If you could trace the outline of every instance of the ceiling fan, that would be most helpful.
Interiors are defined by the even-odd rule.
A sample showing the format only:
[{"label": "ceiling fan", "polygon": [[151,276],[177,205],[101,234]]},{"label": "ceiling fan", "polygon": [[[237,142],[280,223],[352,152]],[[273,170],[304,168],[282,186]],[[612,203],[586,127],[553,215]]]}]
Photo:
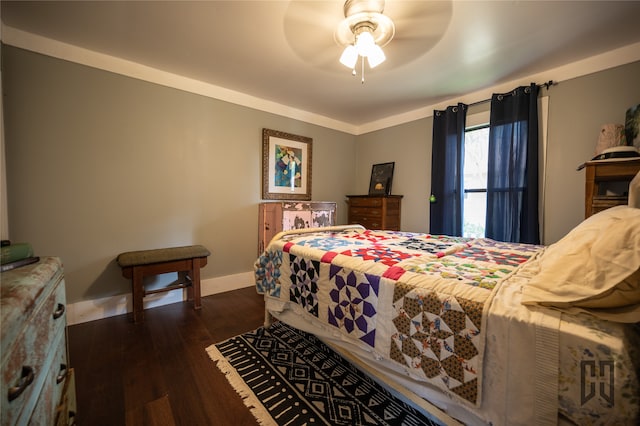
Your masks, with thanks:
[{"label": "ceiling fan", "polygon": [[383,13],[385,4],[385,0],[347,0],[344,5],[344,13],[345,19],[341,21],[335,32],[335,41],[342,46],[346,46],[340,58],[340,62],[347,67],[353,69],[353,74],[356,74],[355,67],[359,58],[362,58],[362,82],[364,82],[364,59],[366,58],[370,68],[374,68],[386,60],[382,47],[388,44],[395,34],[395,27],[393,21]]},{"label": "ceiling fan", "polygon": [[379,66],[384,60],[384,70],[391,70],[417,59],[430,50],[443,36],[451,20],[453,7],[452,0],[434,1],[399,0],[395,1],[373,0],[348,0],[342,4],[331,1],[294,1],[290,2],[284,17],[284,26],[285,38],[295,54],[311,66],[342,74],[344,69],[339,60],[346,53],[347,66],[353,69],[353,51],[349,46],[356,48],[358,35],[362,37],[380,48],[386,47],[381,56],[376,52],[366,55],[367,61],[371,67]]}]

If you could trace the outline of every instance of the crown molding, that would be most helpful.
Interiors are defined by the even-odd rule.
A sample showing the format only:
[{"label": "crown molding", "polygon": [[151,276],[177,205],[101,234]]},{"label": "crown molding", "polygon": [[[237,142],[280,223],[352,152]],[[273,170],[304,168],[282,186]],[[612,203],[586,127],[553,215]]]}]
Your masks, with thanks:
[{"label": "crown molding", "polygon": [[30,51],[130,77],[224,101],[347,133],[356,136],[432,116],[434,109],[442,109],[451,104],[461,102],[469,104],[488,98],[493,94],[508,91],[517,86],[526,85],[533,81],[549,81],[560,82],[640,60],[640,42],[629,45],[562,66],[555,68],[438,103],[357,126],[314,113],[274,102],[236,91],[164,71],[137,63],[58,41],[20,30],[2,23],[0,34],[3,43]]},{"label": "crown molding", "polygon": [[164,71],[141,64],[58,41],[14,28],[2,23],[2,43],[41,54],[106,71],[212,98],[266,112],[275,114],[348,133],[355,134],[357,128],[350,124],[324,116],[295,108],[215,85]]},{"label": "crown molding", "polygon": [[638,42],[575,62],[541,72],[468,94],[447,100],[440,103],[424,107],[401,114],[388,117],[358,127],[356,135],[359,135],[432,116],[434,110],[441,110],[450,105],[461,103],[469,104],[491,98],[493,93],[502,93],[507,92],[518,86],[528,85],[532,82],[546,82],[552,80],[557,83],[630,63],[640,61],[640,42]]}]

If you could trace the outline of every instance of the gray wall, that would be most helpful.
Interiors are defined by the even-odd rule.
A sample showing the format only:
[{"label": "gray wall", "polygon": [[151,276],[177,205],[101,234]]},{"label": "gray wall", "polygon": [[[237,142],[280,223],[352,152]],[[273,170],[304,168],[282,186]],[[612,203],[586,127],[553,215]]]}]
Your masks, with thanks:
[{"label": "gray wall", "polygon": [[[338,202],[338,223],[346,223],[345,195],[367,193],[372,163],[396,161],[392,193],[404,195],[402,210],[402,230],[424,232],[428,231],[428,198],[430,189],[431,117],[355,137],[348,134],[21,50],[3,45],[3,85],[10,237],[14,241],[30,241],[38,255],[57,255],[64,260],[69,303],[128,293],[130,284],[121,275],[114,258],[122,251],[187,244],[204,244],[214,252],[203,272],[203,279],[250,271],[256,256],[257,236],[257,206],[261,197],[261,129],[265,127],[313,138],[313,199]],[[623,122],[626,108],[640,101],[640,61],[629,65],[562,82],[549,90],[549,137],[545,223],[545,243],[555,242],[582,220],[584,213],[584,171],[576,172],[576,166],[592,156],[601,124]]]},{"label": "gray wall", "polygon": [[[626,110],[633,105],[640,103],[640,61],[574,79],[563,81],[547,90],[542,89],[542,96],[548,96],[549,102],[546,186],[544,216],[544,244],[550,244],[557,241],[584,219],[585,171],[575,171],[578,165],[593,157],[601,126],[610,123],[624,124]],[[396,161],[392,193],[404,195],[402,209],[402,229],[408,231],[427,232],[429,215],[428,198],[430,191],[432,117],[358,136],[357,141],[356,191],[362,193],[367,192],[372,163]],[[480,106],[470,108],[469,115],[487,108]]]},{"label": "gray wall", "polygon": [[[250,271],[257,254],[257,206],[261,198],[262,131],[264,127],[313,138],[312,196],[317,200],[342,200],[354,181],[355,136],[305,123],[17,49],[3,45],[3,80],[10,238],[15,242],[31,242],[37,255],[60,255],[65,265],[68,302],[74,302],[127,293],[131,284],[122,276],[114,258],[123,251],[202,243],[214,253],[202,271],[203,279]],[[339,207],[338,220],[346,223],[346,210]]]},{"label": "gray wall", "polygon": [[392,188],[392,194],[403,195],[401,210],[401,229],[406,231],[423,232],[428,231],[429,207],[428,203],[431,175],[431,154],[432,119],[431,117],[396,126],[359,136],[357,140],[356,194],[367,194],[369,186],[372,164],[395,161]]},{"label": "gray wall", "polygon": [[575,171],[578,165],[593,157],[595,148],[602,125],[611,123],[624,124],[626,110],[633,105],[640,104],[640,61],[567,81],[565,81],[549,90],[549,131],[546,208],[546,243],[552,243],[558,240],[584,219],[585,170]]}]

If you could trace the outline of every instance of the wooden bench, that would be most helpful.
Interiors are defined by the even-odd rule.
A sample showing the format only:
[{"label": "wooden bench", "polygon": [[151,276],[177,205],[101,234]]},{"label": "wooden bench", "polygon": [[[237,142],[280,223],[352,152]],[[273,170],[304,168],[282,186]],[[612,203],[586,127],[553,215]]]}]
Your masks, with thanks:
[{"label": "wooden bench", "polygon": [[[132,280],[133,310],[133,318],[135,323],[142,321],[144,317],[143,298],[149,294],[168,291],[179,288],[187,288],[187,300],[193,300],[195,310],[201,309],[200,268],[207,264],[207,257],[211,254],[208,249],[201,245],[187,246],[126,252],[118,255],[117,262],[122,269],[123,276]],[[186,272],[185,281],[176,283],[163,288],[146,291],[143,282],[144,277],[157,275],[171,272]]]}]

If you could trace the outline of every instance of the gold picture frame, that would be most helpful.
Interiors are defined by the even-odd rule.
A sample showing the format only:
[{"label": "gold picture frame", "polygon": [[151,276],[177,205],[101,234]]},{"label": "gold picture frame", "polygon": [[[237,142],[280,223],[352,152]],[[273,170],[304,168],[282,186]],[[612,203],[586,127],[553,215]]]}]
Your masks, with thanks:
[{"label": "gold picture frame", "polygon": [[269,200],[311,200],[312,166],[312,138],[287,133],[270,129],[263,128],[262,143],[262,199]]}]

